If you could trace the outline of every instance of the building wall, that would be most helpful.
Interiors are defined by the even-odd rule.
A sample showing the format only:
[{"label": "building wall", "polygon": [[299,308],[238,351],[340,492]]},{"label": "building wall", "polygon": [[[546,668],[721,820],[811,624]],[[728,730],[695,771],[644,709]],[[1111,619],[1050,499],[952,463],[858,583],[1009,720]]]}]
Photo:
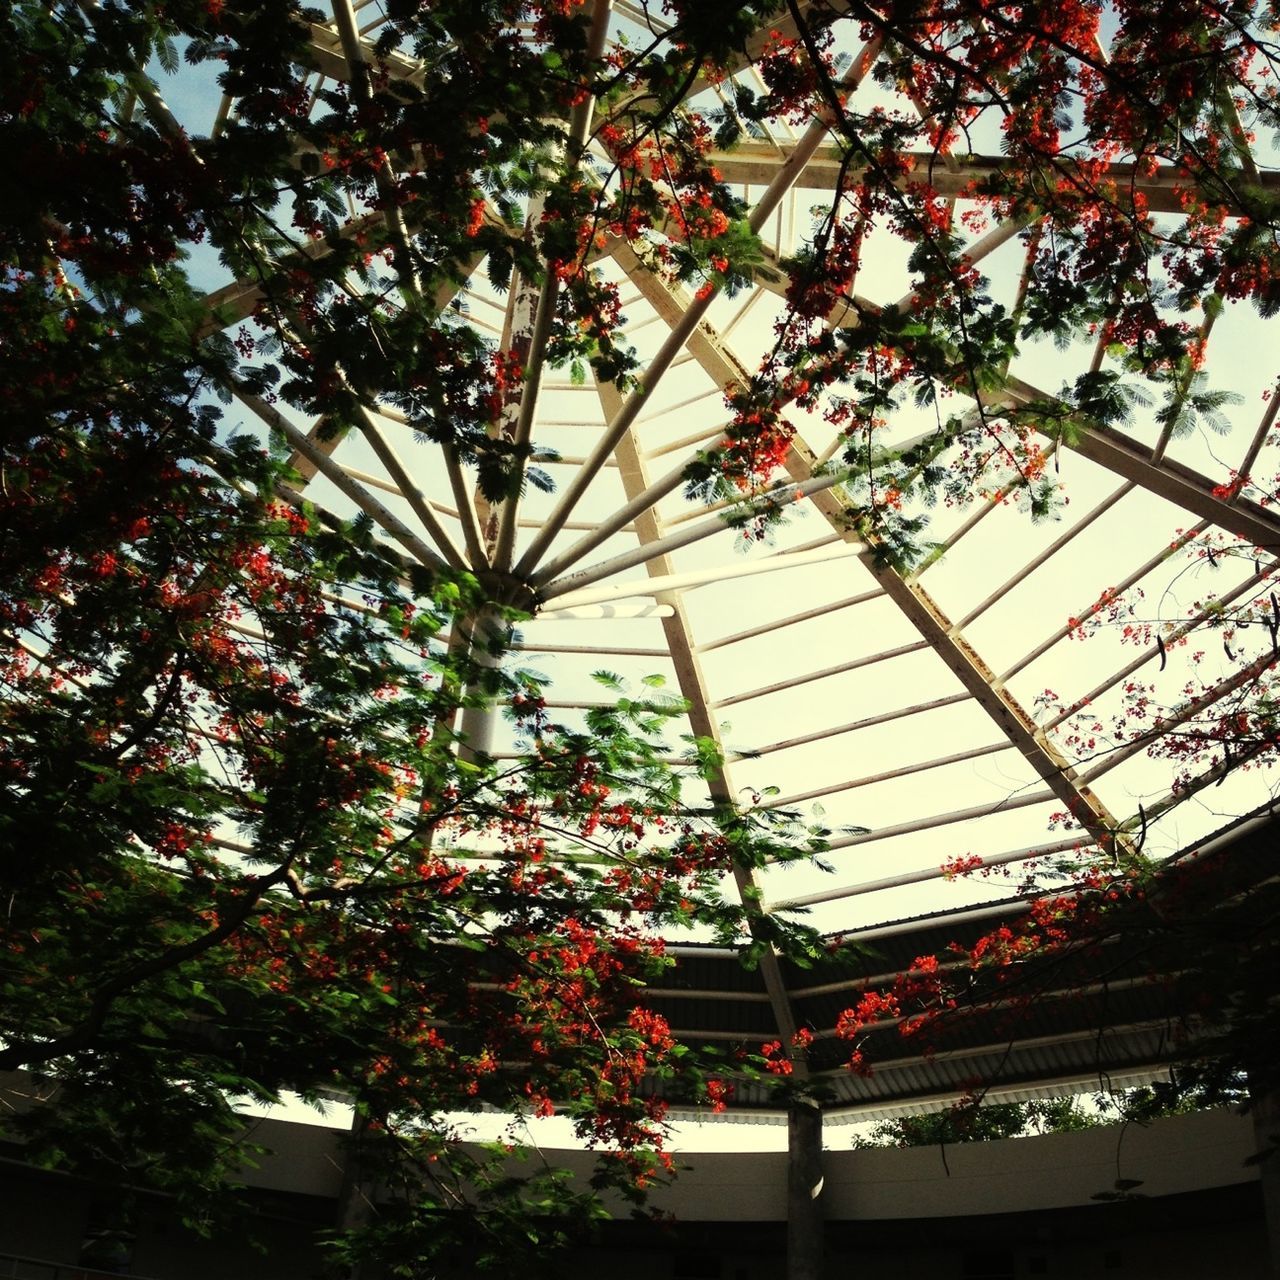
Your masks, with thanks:
[{"label": "building wall", "polygon": [[[1260,1280],[1269,1274],[1257,1168],[1244,1162],[1255,1148],[1251,1120],[1225,1112],[1208,1112],[1155,1123],[1042,1137],[904,1150],[830,1150],[824,1152],[827,1273],[831,1278],[882,1273],[898,1280],[1019,1280],[1024,1276],[1135,1277],[1141,1280]],[[776,1280],[785,1273],[786,1155],[722,1153],[690,1155],[678,1182],[654,1195],[652,1207],[669,1221],[639,1227],[620,1215],[594,1245],[576,1250],[556,1271],[566,1278],[625,1280]],[[138,1199],[132,1274],[163,1280],[307,1280],[322,1274],[323,1258],[314,1233],[333,1222],[334,1200],[341,1182],[342,1133],[314,1126],[267,1121],[255,1126],[254,1138],[275,1152],[246,1178],[254,1188],[252,1217],[230,1238],[206,1243],[181,1226],[171,1204],[158,1196]],[[13,1158],[0,1165],[0,1255],[74,1265],[94,1209],[95,1190],[84,1181],[31,1169]],[[565,1153],[567,1163],[588,1167],[584,1153]],[[0,1275],[42,1274],[8,1268],[0,1258]],[[1135,1183],[1117,1199],[1116,1178]],[[259,1238],[261,1252],[247,1246],[249,1235]]]},{"label": "building wall", "polygon": [[[323,1275],[324,1257],[314,1240],[318,1229],[332,1222],[332,1202],[297,1196],[274,1196],[268,1193],[254,1197],[251,1210],[231,1234],[208,1240],[182,1225],[172,1201],[160,1196],[138,1196],[132,1212],[133,1240],[129,1275],[156,1280],[312,1280]],[[0,1277],[20,1277],[24,1280],[79,1280],[78,1259],[103,1195],[88,1181],[32,1169],[14,1160],[0,1164]]]},{"label": "building wall", "polygon": [[[1269,1276],[1257,1183],[1158,1200],[1011,1214],[827,1224],[826,1275],[831,1280],[1034,1280],[1120,1280],[1266,1280]],[[728,1280],[777,1280],[785,1275],[785,1227],[782,1223],[732,1224],[722,1223],[682,1223],[662,1233],[615,1231],[598,1248],[577,1251],[561,1271],[566,1280]]]},{"label": "building wall", "polygon": [[[828,1219],[867,1220],[953,1216],[1092,1205],[1096,1196],[1114,1193],[1117,1178],[1135,1181],[1143,1197],[1163,1197],[1207,1188],[1257,1182],[1258,1167],[1246,1163],[1257,1147],[1252,1121],[1225,1109],[1166,1118],[1147,1125],[1105,1126],[1073,1133],[908,1149],[837,1149],[842,1130],[828,1126],[823,1161],[825,1182],[822,1194]],[[652,1195],[652,1206],[685,1220],[784,1221],[786,1216],[786,1153],[702,1153],[678,1157],[683,1172],[674,1184]],[[585,1170],[590,1158],[578,1153],[565,1153],[570,1164]]]}]

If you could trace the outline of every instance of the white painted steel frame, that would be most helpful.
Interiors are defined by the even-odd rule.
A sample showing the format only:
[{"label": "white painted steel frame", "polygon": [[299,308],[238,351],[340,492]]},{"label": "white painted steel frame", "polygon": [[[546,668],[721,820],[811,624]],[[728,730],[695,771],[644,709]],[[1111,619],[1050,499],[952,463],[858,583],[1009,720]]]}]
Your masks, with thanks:
[{"label": "white painted steel frame", "polygon": [[[695,731],[720,741],[713,711],[928,648],[960,679],[962,691],[765,744],[762,756],[972,700],[1002,729],[1003,739],[842,782],[827,784],[767,803],[794,804],[1012,748],[1031,764],[1048,789],[888,826],[863,836],[837,838],[836,847],[849,847],[1057,798],[1079,817],[1090,839],[1106,844],[1124,829],[1087,785],[1137,752],[1136,744],[1081,773],[1048,739],[1085,700],[1039,726],[1003,686],[1068,632],[1060,628],[999,677],[990,670],[962,633],[1004,593],[1028,579],[1137,487],[1201,518],[1196,534],[1213,525],[1263,548],[1280,548],[1280,522],[1271,512],[1167,457],[1168,432],[1152,449],[1100,424],[1086,425],[1074,450],[1125,482],[954,623],[920,587],[919,577],[899,574],[850,541],[857,511],[839,491],[839,479],[816,472],[837,444],[818,455],[798,436],[787,462],[791,493],[809,494],[831,529],[870,574],[875,587],[697,644],[680,594],[708,577],[675,570],[668,554],[723,528],[710,507],[660,521],[656,505],[680,487],[689,451],[720,437],[719,427],[704,428],[644,454],[639,434],[653,419],[685,411],[714,394],[703,391],[645,419],[641,414],[669,371],[694,362],[718,389],[744,383],[747,371],[706,319],[716,292],[695,299],[658,278],[629,246],[615,241],[608,251],[669,331],[632,396],[601,388],[606,424],[587,453],[559,461],[576,469],[545,519],[520,519],[515,500],[500,505],[486,537],[468,473],[452,449],[440,450],[455,507],[446,507],[424,494],[369,412],[361,428],[391,479],[386,481],[339,463],[331,456],[343,441],[308,435],[273,406],[239,391],[251,411],[289,440],[303,482],[320,473],[420,562],[433,568],[514,571],[563,609],[603,607],[625,595],[662,593],[661,620],[668,647],[524,644],[526,650],[567,654],[606,653],[672,657]],[[921,638],[716,700],[710,693],[700,656],[883,597],[892,602]],[[713,159],[728,181],[765,187],[751,212],[751,226],[760,231],[793,188],[830,189],[843,156],[817,119],[800,139],[751,140]],[[334,24],[312,26],[311,53],[322,75],[349,81],[358,92],[372,48],[349,0],[333,0]],[[537,291],[523,318],[513,312],[509,328],[527,336],[530,382],[510,406],[507,427],[517,444],[533,440],[538,385],[555,297],[554,283]],[[998,171],[999,157],[931,155],[913,159],[943,195],[961,195],[969,181]],[[246,319],[270,294],[269,282],[237,281],[209,295],[207,331]],[[888,876],[773,903],[774,909],[836,900],[940,877],[940,868]],[[603,521],[570,519],[592,483],[606,469],[618,470],[627,502]],[[1112,165],[1112,175],[1143,195],[1152,211],[1178,211],[1173,169],[1135,175],[1128,165]],[[1264,655],[1184,708],[1176,724],[1239,688],[1270,663]],[[766,965],[770,1001],[783,1038],[796,1027],[777,961]],[[1054,402],[1053,398],[1015,376],[988,411]],[[158,128],[170,133],[180,126],[141,74],[135,91]],[[1006,219],[970,249],[975,261],[1000,247],[1029,224]],[[615,534],[635,536],[637,547],[571,573],[570,569]],[[1239,470],[1246,476],[1275,425],[1279,394],[1264,414]],[[428,537],[422,538],[369,491],[376,488],[402,496]],[[1098,697],[1153,658],[1149,649],[1086,695]],[[589,102],[570,121],[568,145],[581,148],[591,126]],[[854,62],[844,87],[856,89],[879,52],[869,47]],[[382,62],[391,75],[413,79],[417,62],[394,53]],[[609,0],[595,0],[593,41],[606,39]],[[994,501],[976,511],[949,541],[952,547],[994,509]],[[646,461],[673,455],[679,460],[656,481],[648,480]],[[609,582],[616,575],[643,563],[649,576],[644,584]],[[588,535],[548,557],[560,532],[579,528]],[[388,215],[356,216],[341,234],[353,236]],[[712,788],[725,804],[735,795],[725,766]],[[1036,857],[1032,850],[986,856],[986,866]],[[1212,605],[1171,633],[1179,639],[1212,616]],[[1124,583],[1135,583],[1167,557],[1164,552],[1129,574]],[[392,219],[387,232],[400,250],[409,231]],[[538,530],[516,561],[518,527]],[[301,248],[303,257],[323,256],[329,247],[319,239]],[[1250,578],[1219,598],[1225,607],[1249,589]],[[1260,185],[1280,189],[1280,175],[1254,170]],[[758,55],[769,35],[761,31],[746,52]],[[758,295],[753,294],[723,332],[733,328]],[[1208,769],[1198,785],[1210,785],[1224,769]],[[461,546],[441,516],[458,521]],[[435,297],[437,309],[448,303],[448,289]]]}]

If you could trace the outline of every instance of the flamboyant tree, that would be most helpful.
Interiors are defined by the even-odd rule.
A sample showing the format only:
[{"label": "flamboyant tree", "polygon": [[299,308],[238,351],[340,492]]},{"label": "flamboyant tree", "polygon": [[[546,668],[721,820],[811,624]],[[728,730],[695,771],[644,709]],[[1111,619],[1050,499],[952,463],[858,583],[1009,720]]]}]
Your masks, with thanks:
[{"label": "flamboyant tree", "polygon": [[[56,1103],[9,1118],[34,1155],[104,1179],[176,1191],[197,1222],[210,1212],[210,1193],[248,1160],[235,1100],[326,1093],[355,1103],[371,1141],[361,1168],[405,1193],[408,1216],[385,1215],[364,1234],[407,1255],[447,1244],[436,1214],[501,1179],[489,1225],[509,1222],[513,1184],[454,1140],[443,1116],[488,1105],[526,1116],[565,1111],[605,1154],[604,1180],[635,1193],[661,1172],[663,1102],[649,1088],[652,1076],[684,1075],[688,1097],[705,1096],[705,1067],[682,1059],[664,1021],[637,994],[664,967],[662,930],[697,925],[727,940],[740,936],[744,919],[719,890],[728,871],[802,848],[806,834],[689,803],[681,785],[697,779],[707,747],[688,742],[689,768],[672,768],[662,736],[679,705],[650,689],[570,729],[549,719],[538,681],[521,673],[487,678],[455,646],[475,580],[429,580],[368,543],[361,530],[274,496],[281,467],[242,442],[218,443],[185,371],[116,403],[73,410],[13,446],[6,465],[4,791],[5,962],[1,1067],[27,1070],[56,1091]],[[516,762],[459,756],[458,712],[466,703],[504,704],[524,752]],[[590,1200],[547,1176],[533,1203],[561,1215]]]},{"label": "flamboyant tree", "polygon": [[[770,488],[793,454],[789,407],[821,413],[841,434],[840,465],[859,531],[885,560],[905,564],[920,550],[915,498],[1009,490],[1041,514],[1055,501],[1046,439],[1069,445],[1083,423],[1123,420],[1140,381],[1163,395],[1159,424],[1174,434],[1221,404],[1199,377],[1207,328],[1226,305],[1280,308],[1280,205],[1249,144],[1277,128],[1275,6],[1237,3],[672,3],[641,13],[643,40],[609,41],[606,3],[393,3],[367,36],[347,0],[323,14],[285,1],[168,0],[163,4],[15,4],[0,21],[0,110],[14,182],[0,225],[4,429],[0,445],[4,955],[0,1063],[60,1081],[61,1102],[20,1122],[52,1154],[196,1194],[227,1165],[232,1095],[334,1089],[355,1100],[418,1210],[380,1226],[409,1254],[438,1230],[430,1211],[483,1173],[456,1165],[434,1118],[453,1107],[570,1108],[634,1187],[660,1134],[645,1078],[688,1064],[635,987],[662,966],[660,932],[676,924],[782,945],[782,925],[724,903],[720,881],[814,838],[719,805],[691,813],[660,740],[668,706],[646,695],[571,727],[552,722],[535,679],[494,666],[480,621],[538,601],[518,572],[472,573],[434,557],[383,509],[331,512],[306,501],[288,463],[238,431],[233,397],[287,432],[293,411],[318,420],[310,461],[384,405],[472,472],[483,507],[497,510],[539,479],[522,405],[547,366],[644,391],[599,254],[625,241],[665,280],[694,287],[690,325],[717,295],[763,279],[786,299],[767,358],[728,394],[730,425],[686,470],[691,494],[723,500],[750,530],[777,515]],[[781,263],[760,242],[768,207],[746,208],[714,157],[777,122],[814,127],[836,141],[839,176],[801,252]],[[1044,898],[1026,927],[972,947],[967,963],[1008,968],[1074,938],[1142,875],[1107,864],[1082,873],[1087,895]],[[1108,354],[1052,402],[1016,402],[1004,393],[1019,342],[1089,338]],[[494,341],[448,300],[482,261],[495,288],[538,286],[541,302],[532,327]],[[852,1041],[884,1015],[944,1013],[954,997],[925,958],[890,991],[867,991],[837,1028]],[[215,74],[236,107],[203,136],[182,127],[156,86],[185,63]],[[899,306],[873,306],[855,291],[865,245],[886,231],[909,248],[910,289]],[[994,300],[977,258],[998,222],[1027,239],[1029,272],[1013,309]],[[497,703],[512,717],[524,756],[514,764],[468,753],[460,711]],[[880,446],[897,408],[936,405],[937,431],[904,453]],[[216,258],[241,283],[211,304],[193,284],[189,262]],[[1227,752],[1241,725],[1216,711],[1199,744]],[[1275,744],[1256,683],[1246,713],[1261,754]],[[947,161],[986,149],[1002,160],[956,181]],[[313,92],[310,71],[339,49],[343,74]],[[849,93],[873,64],[882,93],[861,109]],[[1180,207],[1177,219],[1149,208],[1157,187]],[[692,744],[690,765],[715,766],[708,744]],[[763,88],[728,78],[752,60]]]}]

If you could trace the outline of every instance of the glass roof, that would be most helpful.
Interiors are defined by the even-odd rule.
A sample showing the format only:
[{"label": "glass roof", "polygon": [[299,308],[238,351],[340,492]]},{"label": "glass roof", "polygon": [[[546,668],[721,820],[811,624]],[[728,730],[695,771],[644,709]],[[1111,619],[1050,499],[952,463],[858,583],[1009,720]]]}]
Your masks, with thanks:
[{"label": "glass roof", "polygon": [[[789,863],[759,873],[765,908],[807,907],[816,926],[833,932],[1009,896],[1032,866],[1116,832],[1161,857],[1270,797],[1275,783],[1268,769],[1222,773],[1220,749],[1186,760],[1164,744],[1201,711],[1214,717],[1271,678],[1276,472],[1275,336],[1245,303],[1193,318],[1205,338],[1204,385],[1231,400],[1180,435],[1161,430],[1158,393],[1120,428],[1086,424],[1069,444],[1035,440],[1057,498],[1051,515],[1034,520],[1010,470],[994,458],[979,480],[927,509],[908,495],[903,513],[927,515],[930,552],[909,572],[886,563],[854,533],[848,515],[864,499],[840,461],[841,438],[818,406],[785,410],[796,433],[772,496],[787,513],[759,539],[685,494],[685,467],[724,435],[727,390],[744,385],[775,342],[784,286],[762,276],[751,290],[701,299],[654,268],[648,245],[609,239],[595,265],[620,290],[626,338],[640,358],[640,388],[627,394],[565,369],[548,371],[532,408],[534,462],[552,485],[528,485],[515,513],[511,577],[538,593],[536,614],[519,625],[511,657],[552,677],[552,703],[568,714],[609,698],[590,673],[606,668],[633,685],[654,674],[688,704],[691,731],[719,739],[726,761],[713,787],[743,802],[814,810],[832,830],[830,870]],[[482,547],[489,511],[470,475],[388,409],[367,434],[320,444],[312,422],[282,405],[269,414],[249,402],[237,414],[246,431],[291,423],[290,444],[311,498],[344,514],[373,499],[443,560],[485,571],[497,553]],[[770,258],[779,262],[804,245],[829,205],[839,151],[821,127],[773,123],[716,162],[748,209],[777,202],[760,227]],[[959,197],[953,211],[994,296],[1017,308],[1040,232],[1035,221],[1000,222],[990,202]],[[1081,374],[1115,364],[1102,340],[1025,343],[984,412],[1055,397]],[[438,299],[499,346],[530,319],[528,290],[494,288],[482,258],[455,297]],[[854,290],[862,305],[911,307],[907,244],[880,231],[869,240]],[[234,110],[196,68],[173,77],[157,74],[168,103],[194,137]],[[978,154],[933,156],[954,189],[1000,165],[997,126],[976,121],[968,143]],[[253,330],[251,285],[231,283],[215,262],[195,258],[191,268],[232,321]],[[935,409],[908,407],[891,416],[882,443],[899,446],[937,431]],[[313,30],[328,75],[343,76],[345,63],[332,23]],[[641,5],[615,4],[609,40],[653,22]],[[707,113],[723,101],[732,83],[696,86],[684,108]],[[900,111],[911,104],[865,77],[855,92]],[[1150,203],[1167,220],[1180,216],[1152,177]],[[375,36],[381,10],[357,5],[366,41]],[[952,393],[943,413],[977,415],[977,403]],[[834,307],[826,325],[857,323],[855,309]],[[939,461],[961,469],[963,445],[951,445]],[[760,88],[749,65],[738,81]]]}]

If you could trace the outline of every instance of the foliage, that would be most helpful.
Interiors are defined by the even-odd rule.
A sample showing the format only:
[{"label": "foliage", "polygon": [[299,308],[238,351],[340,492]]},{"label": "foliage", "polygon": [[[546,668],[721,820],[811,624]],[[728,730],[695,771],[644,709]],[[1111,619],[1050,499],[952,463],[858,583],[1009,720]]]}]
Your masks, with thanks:
[{"label": "foliage", "polygon": [[880,1122],[852,1142],[855,1149],[929,1146],[1073,1132],[1121,1123],[1146,1125],[1160,1119],[1229,1101],[1240,1102],[1240,1085],[1233,1090],[1208,1089],[1202,1079],[1177,1075],[1171,1080],[1121,1091],[1099,1092],[1015,1103],[991,1103],[979,1093],[968,1095],[948,1110],[900,1117]]},{"label": "foliage", "polygon": [[[492,501],[519,491],[528,447],[491,427],[522,357],[493,348],[469,322],[436,302],[483,259],[501,287],[518,276],[550,286],[555,308],[546,357],[627,384],[636,365],[617,332],[619,298],[591,261],[623,238],[670,279],[698,284],[701,297],[771,276],[787,296],[774,350],[747,387],[732,394],[733,423],[692,478],[720,477],[739,493],[755,491],[784,462],[791,431],[784,407],[821,408],[847,438],[846,461],[874,477],[863,506],[871,529],[907,551],[914,535],[890,517],[903,496],[951,485],[957,495],[1020,483],[1049,501],[1035,429],[1070,412],[1107,423],[1141,390],[1135,372],[1169,391],[1163,413],[1174,430],[1218,410],[1222,393],[1193,387],[1204,344],[1193,313],[1248,298],[1267,315],[1279,304],[1275,197],[1259,178],[1247,142],[1278,123],[1268,7],[1076,3],[1017,10],[974,0],[913,10],[757,4],[671,5],[669,29],[593,53],[584,10],[572,4],[394,5],[350,73],[311,99],[304,73],[318,56],[303,9],[188,1],[164,6],[17,8],[8,20],[8,121],[24,179],[15,211],[17,263],[38,277],[56,258],[125,332],[120,277],[159,271],[162,290],[183,250],[205,243],[253,289],[255,362],[251,376],[338,431],[359,425],[359,405],[375,396],[405,412],[419,432],[462,449]],[[714,151],[772,122],[802,120],[822,110],[845,155],[835,189],[803,251],[780,272],[769,267],[753,219],[718,172]],[[1118,364],[1084,378],[1055,405],[1005,406],[999,393],[1017,342],[1098,335]],[[211,63],[238,107],[208,139],[187,136],[145,78],[179,55],[202,69]],[[1031,274],[1017,309],[995,301],[974,260],[983,234],[996,218],[1026,220]],[[921,457],[882,459],[876,443],[904,397],[937,408],[933,455],[959,444],[962,460],[941,472]],[[876,307],[853,292],[862,255],[887,235],[912,246],[909,306]],[[738,83],[708,115],[679,106],[687,91],[739,67],[748,33],[784,26],[754,48],[765,92]],[[943,159],[998,142],[1004,155],[989,177],[943,193]],[[848,94],[867,69],[853,41],[880,55],[873,76],[904,108]],[[187,302],[175,328],[200,332],[225,384],[229,352]],[[1151,211],[1145,181],[1168,183],[1181,209],[1177,220]],[[596,111],[585,135],[571,121],[584,104]],[[947,406],[973,398],[988,406],[974,416]],[[1098,54],[1104,20],[1115,56]]]},{"label": "foliage", "polygon": [[[724,805],[691,810],[661,738],[671,705],[643,695],[576,727],[551,720],[534,676],[497,670],[469,633],[476,619],[538,606],[535,588],[503,565],[448,562],[372,504],[353,520],[301,498],[297,473],[385,405],[467,468],[485,504],[511,503],[540,476],[518,417],[545,363],[630,390],[639,365],[621,335],[621,299],[595,259],[626,243],[695,309],[759,279],[784,296],[771,354],[728,395],[730,425],[685,476],[695,492],[732,500],[748,529],[778,514],[777,471],[794,463],[790,407],[822,412],[837,429],[850,518],[883,556],[904,564],[920,552],[921,527],[904,500],[1023,491],[1035,516],[1055,500],[1041,440],[1124,419],[1144,378],[1166,395],[1159,419],[1172,432],[1217,419],[1224,399],[1199,379],[1203,339],[1191,316],[1245,300],[1269,316],[1280,307],[1277,199],[1248,154],[1248,134],[1277,127],[1275,6],[1134,0],[1102,5],[680,3],[624,43],[594,44],[587,9],[568,0],[396,1],[362,45],[346,0],[329,17],[282,0],[166,0],[165,4],[12,4],[0,18],[0,113],[15,183],[0,230],[3,434],[0,438],[4,954],[0,1068],[28,1068],[60,1084],[61,1103],[15,1121],[46,1159],[171,1189],[195,1204],[242,1161],[229,1096],[339,1090],[359,1107],[369,1176],[404,1191],[404,1216],[373,1225],[364,1239],[413,1255],[440,1234],[437,1208],[472,1188],[495,1226],[516,1221],[505,1175],[462,1156],[437,1121],[450,1108],[568,1109],[585,1135],[617,1154],[605,1173],[634,1190],[651,1178],[662,1118],[647,1078],[677,1072],[706,1097],[705,1071],[636,996],[662,968],[661,930],[696,925],[710,936],[785,945],[789,925],[728,906],[721,879],[784,852],[813,852],[821,837]],[[816,115],[839,144],[839,176],[804,248],[780,264],[760,240],[768,208],[748,209],[717,168],[716,149]],[[1099,338],[1117,361],[1046,404],[1007,404],[1007,365],[1019,340]],[[492,341],[449,298],[482,262],[497,289],[542,288],[545,343]],[[979,239],[1000,218],[1027,223],[1029,285],[1014,309],[995,300],[977,265]],[[189,74],[211,77],[236,105],[204,136],[181,127],[156,84]],[[859,298],[856,276],[874,234],[905,247],[911,291],[896,308]],[[507,707],[523,749],[514,763],[466,750],[459,716],[491,702]],[[287,457],[238,434],[233,397],[282,432],[296,413],[317,418],[313,441]],[[936,411],[936,432],[904,451],[882,445],[890,418],[907,399]],[[956,193],[942,190],[946,160],[997,137],[1003,161]],[[940,986],[899,991],[842,1019],[850,1039],[898,999],[948,1000]],[[213,259],[239,283],[211,301],[193,279]],[[532,1193],[549,1213],[574,1199],[553,1176]],[[882,92],[862,108],[850,92],[867,70],[864,43]],[[1175,193],[1178,221],[1149,211],[1154,178]],[[689,98],[717,80],[732,87],[711,108]],[[338,47],[344,68],[313,95],[310,69],[332,69]],[[693,742],[689,758],[715,771],[714,744]],[[728,78],[750,58],[763,88]],[[1000,938],[993,953],[1020,959],[1029,948]],[[1097,52],[1103,16],[1111,26],[1111,58]]]},{"label": "foliage", "polygon": [[1073,1097],[1017,1103],[980,1103],[962,1104],[946,1111],[908,1116],[881,1122],[853,1143],[857,1148],[925,1146],[1000,1139],[1047,1133],[1072,1132],[1106,1123],[1112,1107],[1106,1095],[1099,1095],[1096,1104],[1099,1110],[1092,1112],[1084,1109],[1079,1099]]},{"label": "foliage", "polygon": [[775,849],[785,832],[700,813],[682,798],[682,773],[660,762],[663,730],[676,705],[657,697],[625,699],[578,731],[551,722],[531,676],[505,677],[498,695],[514,717],[524,752],[514,763],[459,758],[454,716],[475,694],[474,669],[439,642],[452,599],[474,593],[474,583],[435,583],[430,595],[405,589],[404,566],[360,545],[359,532],[286,507],[250,487],[276,470],[246,447],[219,452],[220,475],[189,459],[211,447],[194,425],[172,418],[161,432],[112,418],[53,429],[9,456],[10,503],[3,612],[11,647],[5,664],[3,870],[6,902],[2,1067],[24,1067],[60,1085],[59,1103],[14,1122],[44,1159],[173,1189],[200,1205],[210,1186],[243,1162],[232,1096],[271,1100],[283,1090],[346,1096],[386,1138],[377,1156],[445,1178],[437,1116],[486,1104],[532,1113],[565,1108],[589,1139],[626,1157],[607,1166],[631,1185],[647,1182],[663,1105],[640,1091],[645,1077],[684,1067],[662,1019],[637,1006],[643,985],[665,967],[656,929],[695,925],[733,940],[743,920],[720,896],[721,875]]}]

